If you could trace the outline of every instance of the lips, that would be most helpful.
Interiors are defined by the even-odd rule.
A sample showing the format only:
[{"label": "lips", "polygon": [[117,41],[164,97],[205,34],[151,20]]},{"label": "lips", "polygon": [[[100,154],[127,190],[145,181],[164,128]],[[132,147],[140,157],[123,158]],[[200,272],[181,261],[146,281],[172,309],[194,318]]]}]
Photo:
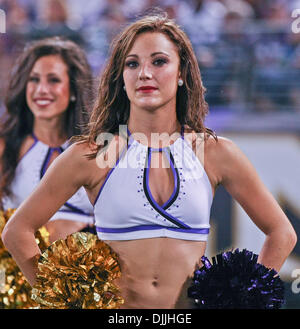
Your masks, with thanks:
[{"label": "lips", "polygon": [[149,92],[157,90],[158,88],[151,86],[143,86],[141,87],[140,87],[136,90],[144,92]]},{"label": "lips", "polygon": [[51,104],[52,103],[52,99],[40,98],[36,98],[38,99],[34,99],[35,104],[37,104],[39,106],[47,106]]}]

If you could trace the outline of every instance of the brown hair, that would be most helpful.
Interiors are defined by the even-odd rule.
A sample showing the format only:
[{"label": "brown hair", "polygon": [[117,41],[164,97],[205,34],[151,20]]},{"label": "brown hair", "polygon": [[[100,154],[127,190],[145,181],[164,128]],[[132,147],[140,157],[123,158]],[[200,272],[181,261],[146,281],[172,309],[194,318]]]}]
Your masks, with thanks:
[{"label": "brown hair", "polygon": [[70,94],[75,96],[76,100],[74,102],[70,102],[66,112],[64,129],[69,139],[74,135],[83,134],[88,121],[93,93],[93,80],[92,73],[85,54],[78,45],[71,41],[63,39],[59,37],[52,37],[29,43],[17,60],[11,72],[5,99],[6,112],[2,118],[0,128],[0,138],[4,139],[5,147],[1,160],[0,195],[0,203],[3,196],[11,194],[10,185],[14,177],[18,161],[20,148],[24,139],[28,134],[32,133],[34,118],[32,113],[29,109],[26,100],[26,87],[30,73],[36,61],[43,56],[54,55],[60,56],[67,65],[70,82]]},{"label": "brown hair", "polygon": [[[208,113],[208,106],[205,100],[204,95],[206,90],[203,85],[197,59],[194,53],[190,40],[183,31],[173,20],[168,18],[166,13],[161,14],[147,15],[132,23],[126,28],[114,39],[111,49],[111,53],[106,66],[100,78],[100,82],[98,90],[98,96],[89,123],[89,135],[74,140],[85,141],[91,143],[95,143],[98,135],[103,132],[108,133],[117,134],[120,125],[127,124],[129,116],[130,106],[129,100],[126,93],[123,89],[123,70],[126,57],[138,35],[147,32],[157,32],[165,34],[177,47],[180,60],[180,66],[181,76],[184,82],[183,86],[178,88],[176,100],[176,111],[178,121],[183,125],[187,125],[196,132],[208,134],[217,138],[214,132],[204,126],[204,121],[205,117]],[[90,157],[95,157],[97,152]],[[98,146],[98,151],[102,146]]]}]

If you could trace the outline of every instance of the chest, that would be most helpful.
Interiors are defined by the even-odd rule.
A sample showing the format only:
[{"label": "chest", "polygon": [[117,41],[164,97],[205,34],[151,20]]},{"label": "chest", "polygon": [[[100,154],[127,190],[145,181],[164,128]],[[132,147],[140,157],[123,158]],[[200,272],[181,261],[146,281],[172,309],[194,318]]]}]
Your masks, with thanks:
[{"label": "chest", "polygon": [[[188,214],[191,217],[195,217],[195,213],[202,213],[207,210],[211,197],[208,182],[203,168],[200,163],[194,160],[181,161],[182,157],[178,149],[155,151],[148,149],[141,149],[132,147],[120,160],[115,167],[111,169],[100,189],[95,202],[95,209],[104,218],[111,217],[113,208],[117,213],[121,209],[126,209],[127,214],[131,213],[132,217],[138,216],[139,220],[142,216],[146,219],[150,216],[155,219],[164,221],[167,216],[166,211],[173,216],[182,216],[183,212]],[[198,203],[202,199],[202,204]]]},{"label": "chest", "polygon": [[147,187],[153,198],[160,206],[164,205],[170,198],[174,190],[174,188],[177,182],[177,172],[174,166],[174,163],[170,163],[166,156],[164,152],[153,152],[151,155],[151,162],[147,169],[144,173],[146,176],[146,181]]}]

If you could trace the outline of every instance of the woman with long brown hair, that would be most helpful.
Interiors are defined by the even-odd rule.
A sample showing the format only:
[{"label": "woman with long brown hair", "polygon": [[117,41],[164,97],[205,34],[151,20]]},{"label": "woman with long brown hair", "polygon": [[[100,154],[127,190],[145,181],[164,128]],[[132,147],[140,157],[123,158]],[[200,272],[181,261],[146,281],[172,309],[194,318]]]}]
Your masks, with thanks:
[{"label": "woman with long brown hair", "polygon": [[[69,144],[68,140],[75,135],[82,134],[83,126],[87,123],[92,94],[92,77],[91,70],[84,53],[74,42],[57,37],[39,40],[28,44],[18,58],[12,71],[5,100],[6,110],[2,119],[0,138],[1,161],[0,202],[3,209],[18,208],[36,186],[45,173],[48,167],[55,158],[64,151]],[[76,231],[88,227],[93,224],[93,209],[82,187],[55,215],[47,225],[50,235],[50,242]]]},{"label": "woman with long brown hair", "polygon": [[[296,235],[288,219],[260,180],[255,170],[244,155],[232,141],[216,135],[203,124],[208,110],[204,97],[205,89],[202,83],[197,61],[188,38],[178,26],[164,15],[148,15],[131,24],[116,37],[105,69],[101,77],[97,99],[89,124],[89,134],[81,137],[59,157],[47,172],[38,187],[22,205],[7,224],[3,233],[3,241],[31,284],[35,283],[37,270],[34,259],[40,252],[34,240],[34,232],[48,220],[80,187],[84,186],[93,205],[98,237],[106,242],[118,254],[122,275],[118,283],[125,301],[124,308],[164,308],[187,307],[182,296],[186,295],[185,284],[191,277],[204,252],[210,227],[209,222],[211,204],[217,186],[222,183],[232,196],[242,205],[253,221],[267,236],[259,257],[259,262],[278,271],[295,245]],[[40,205],[47,201],[47,208]]]}]

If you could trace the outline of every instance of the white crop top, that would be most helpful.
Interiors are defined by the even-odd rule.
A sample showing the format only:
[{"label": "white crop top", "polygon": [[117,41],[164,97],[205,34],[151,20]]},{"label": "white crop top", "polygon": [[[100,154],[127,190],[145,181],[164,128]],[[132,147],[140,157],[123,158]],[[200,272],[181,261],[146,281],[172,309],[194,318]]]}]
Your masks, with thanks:
[{"label": "white crop top", "polygon": [[[2,198],[4,210],[11,208],[18,208],[23,201],[31,194],[40,181],[45,172],[52,154],[55,150],[61,153],[69,146],[68,141],[59,147],[55,148],[50,147],[33,136],[34,140],[34,143],[26,153],[20,160],[16,168],[15,175],[11,185],[12,196]],[[61,219],[85,222],[88,224],[93,224],[94,220],[93,211],[93,207],[88,198],[86,192],[82,186],[51,218],[50,220]]]},{"label": "white crop top", "polygon": [[[94,205],[95,223],[98,237],[103,240],[128,240],[158,237],[166,237],[189,240],[206,241],[209,231],[210,210],[213,198],[211,185],[208,177],[202,165],[189,144],[182,135],[175,142],[168,147],[157,149],[145,146],[130,136],[128,145],[114,167],[109,172],[104,183],[100,189]],[[174,179],[174,187],[173,192],[168,201],[162,207],[153,199],[149,185],[149,169],[151,165],[151,156],[153,152],[164,152],[170,164]]]}]

